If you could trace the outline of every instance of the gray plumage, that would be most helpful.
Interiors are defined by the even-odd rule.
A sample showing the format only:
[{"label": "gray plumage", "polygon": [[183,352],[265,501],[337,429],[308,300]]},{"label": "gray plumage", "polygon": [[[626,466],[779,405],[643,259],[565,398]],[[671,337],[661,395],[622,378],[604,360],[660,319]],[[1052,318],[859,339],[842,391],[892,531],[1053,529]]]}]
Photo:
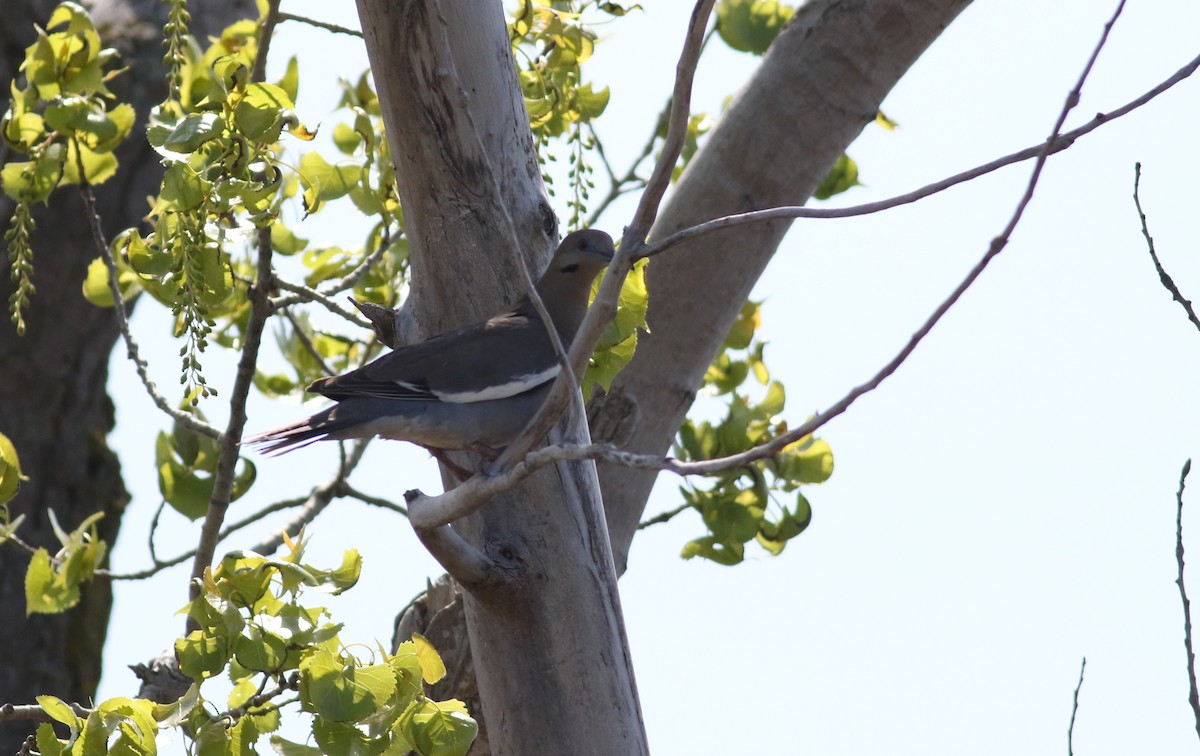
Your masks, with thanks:
[{"label": "gray plumage", "polygon": [[[551,339],[528,297],[522,297],[514,307],[481,322],[397,349],[350,373],[315,381],[307,390],[322,394],[338,403],[302,421],[250,438],[247,443],[262,446],[265,452],[285,452],[319,440],[380,437],[410,441],[430,449],[496,448],[505,445],[519,433],[542,402],[560,369]],[[603,231],[589,229],[569,234],[562,242],[535,287],[564,345],[569,346],[586,312],[591,283],[614,256],[613,240]]]}]

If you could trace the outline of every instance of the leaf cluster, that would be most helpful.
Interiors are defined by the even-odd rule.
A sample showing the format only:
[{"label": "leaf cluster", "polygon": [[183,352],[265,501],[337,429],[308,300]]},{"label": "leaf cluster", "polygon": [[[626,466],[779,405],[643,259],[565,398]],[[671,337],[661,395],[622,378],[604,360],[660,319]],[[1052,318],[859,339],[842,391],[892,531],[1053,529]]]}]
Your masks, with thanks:
[{"label": "leaf cluster", "polygon": [[[163,728],[178,727],[190,752],[202,756],[255,754],[258,741],[267,735],[274,751],[287,754],[408,754],[451,756],[467,752],[479,728],[459,700],[436,701],[425,695],[425,686],[443,678],[446,669],[435,649],[420,634],[400,644],[394,654],[378,648],[374,660],[360,661],[339,639],[341,625],[333,622],[326,607],[308,606],[301,600],[306,590],[337,595],[355,586],[362,567],[357,551],[347,551],[340,566],[324,570],[302,562],[304,543],[289,541],[290,552],[277,560],[249,552],[230,553],[203,577],[200,593],[185,610],[199,628],[175,642],[179,670],[195,682],[179,700],[169,704],[123,698],[108,699],[83,715],[52,695],[36,698],[49,719],[66,727],[68,738],[58,739],[53,724],[40,724],[35,737],[40,754],[136,754],[147,756],[157,753],[156,737]],[[282,709],[291,705],[310,715],[312,746],[291,742],[278,735]],[[224,676],[232,685],[222,707],[204,697],[205,682]]]},{"label": "leaf cluster", "polygon": [[199,628],[175,643],[181,671],[200,685],[223,673],[234,683],[225,711],[216,711],[201,696],[187,718],[199,754],[252,752],[254,741],[278,728],[281,707],[295,704],[312,716],[313,748],[270,736],[275,750],[286,753],[465,754],[478,729],[460,701],[434,701],[424,695],[424,684],[438,681],[446,671],[434,648],[420,635],[401,644],[394,654],[378,648],[372,660],[360,661],[339,639],[340,625],[331,621],[327,608],[306,606],[300,600],[303,590],[339,594],[357,583],[362,563],[357,551],[347,551],[340,567],[326,571],[302,563],[303,541],[287,541],[290,553],[276,560],[249,552],[231,553],[203,577],[202,591],[186,611]]},{"label": "leaf cluster", "polygon": [[[80,585],[91,579],[107,552],[107,543],[99,538],[96,531],[96,524],[104,515],[98,512],[87,518],[71,532],[65,531],[59,524],[53,510],[47,510],[48,517],[61,547],[52,558],[46,548],[38,548],[34,552],[25,577],[26,614],[63,612],[77,604],[80,599]],[[13,523],[10,529],[15,530],[17,523]]]},{"label": "leaf cluster", "polygon": [[132,131],[135,111],[127,104],[112,105],[113,96],[105,83],[120,72],[112,68],[118,53],[103,46],[88,13],[77,3],[64,2],[54,10],[45,28],[38,28],[36,41],[27,48],[20,68],[25,84],[11,83],[9,106],[0,121],[0,134],[7,148],[28,159],[7,162],[0,171],[0,187],[16,204],[5,239],[16,289],[10,300],[10,316],[19,334],[26,332],[23,312],[33,294],[32,204],[47,201],[54,189],[65,184],[101,184],[115,173],[117,162],[111,151]]},{"label": "leaf cluster", "polygon": [[[746,542],[755,541],[773,556],[782,552],[788,541],[802,533],[811,522],[812,510],[807,498],[799,490],[802,485],[825,482],[833,472],[833,454],[827,442],[808,436],[786,447],[779,455],[719,474],[702,485],[688,482],[680,488],[686,507],[698,511],[708,532],[684,545],[683,558],[701,557],[731,566],[744,560]],[[787,422],[780,419],[786,401],[783,384],[771,380],[763,355],[765,343],[755,337],[761,323],[761,303],[750,301],[743,306],[719,353],[704,376],[704,385],[716,395],[726,397],[726,411],[720,422],[685,420],[676,439],[675,451],[682,460],[697,461],[732,455],[749,450],[787,432]],[[742,387],[751,376],[767,390],[762,400],[752,400]],[[781,502],[782,494],[795,495],[792,503]]]}]

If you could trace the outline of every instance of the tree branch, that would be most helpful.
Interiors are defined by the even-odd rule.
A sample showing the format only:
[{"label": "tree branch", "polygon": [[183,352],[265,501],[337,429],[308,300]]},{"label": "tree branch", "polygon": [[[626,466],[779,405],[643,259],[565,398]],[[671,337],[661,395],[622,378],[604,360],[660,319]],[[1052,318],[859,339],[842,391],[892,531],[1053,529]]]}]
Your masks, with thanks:
[{"label": "tree branch", "polygon": [[172,405],[160,392],[148,373],[148,362],[140,356],[139,345],[132,335],[119,284],[117,263],[102,230],[95,196],[89,183],[82,182],[80,188],[93,238],[107,268],[109,289],[114,299],[114,309],[121,334],[126,346],[127,357],[133,364],[146,392],[157,407],[175,421],[200,434],[212,438],[219,438],[220,432],[216,427],[200,419],[192,413],[184,411]]},{"label": "tree branch", "polygon": [[363,328],[370,328],[370,324],[355,313],[345,308],[329,296],[315,289],[276,277],[274,277],[275,288],[291,292],[293,296],[281,296],[269,300],[270,307],[274,310],[280,310],[293,305],[309,302],[315,302],[321,305],[331,312]]},{"label": "tree branch", "polygon": [[1184,615],[1184,640],[1187,659],[1187,669],[1189,685],[1189,695],[1188,700],[1194,716],[1198,736],[1200,736],[1200,691],[1198,691],[1195,669],[1195,655],[1193,645],[1190,615],[1190,604],[1184,582],[1184,549],[1182,531],[1183,494],[1187,478],[1191,468],[1191,458],[1184,463],[1181,472],[1177,496],[1176,560],[1178,569],[1178,574],[1176,582],[1179,589]]},{"label": "tree branch", "polygon": [[640,241],[644,241],[657,215],[662,198],[670,182],[671,176],[686,139],[694,75],[705,40],[705,29],[716,0],[698,0],[692,13],[683,49],[676,67],[676,78],[672,98],[667,134],[659,159],[656,164],[632,219],[624,235],[625,241],[635,237]]},{"label": "tree branch", "polygon": [[1082,661],[1077,685],[1074,691],[1071,715],[1068,730],[1068,756],[1073,756],[1073,732],[1078,709],[1079,695],[1084,679],[1084,672],[1086,665],[1086,656]]},{"label": "tree branch", "polygon": [[426,529],[415,528],[416,535],[427,550],[447,572],[453,578],[469,591],[478,592],[484,589],[493,590],[508,582],[499,564],[463,538],[448,525]]},{"label": "tree branch", "polygon": [[1152,237],[1148,229],[1147,217],[1143,210],[1140,202],[1139,191],[1141,172],[1141,162],[1135,164],[1135,175],[1133,197],[1140,221],[1142,233],[1146,240],[1148,246],[1148,250],[1162,285],[1171,293],[1173,298],[1182,306],[1193,325],[1200,329],[1200,322],[1190,300],[1186,299],[1178,287],[1162,265],[1157,255]]},{"label": "tree branch", "polygon": [[337,473],[325,483],[315,487],[304,501],[300,512],[288,523],[271,536],[250,547],[251,551],[262,554],[271,554],[284,542],[283,533],[293,537],[299,530],[310,522],[326,508],[332,500],[342,495],[342,488],[346,479],[359,463],[369,444],[370,439],[363,439],[354,443],[351,453],[346,455],[343,450]]},{"label": "tree branch", "polygon": [[279,12],[278,17],[279,21],[289,21],[298,22],[335,33],[357,37],[361,39],[364,35],[360,32],[353,29],[307,17],[284,12]]},{"label": "tree branch", "polygon": [[723,228],[782,219],[832,219],[853,217],[871,214],[912,203],[955,186],[975,179],[1004,167],[1037,157],[1049,147],[1049,155],[1068,149],[1080,138],[1113,121],[1138,109],[1192,75],[1200,66],[1200,55],[1190,61],[1162,82],[1133,100],[1107,113],[1099,113],[1087,123],[1071,131],[1060,134],[1053,139],[1015,152],[901,195],[873,202],[839,208],[811,208],[803,206],[782,206],[721,217],[679,231],[648,245],[638,254],[638,258],[654,256],[690,240]]}]

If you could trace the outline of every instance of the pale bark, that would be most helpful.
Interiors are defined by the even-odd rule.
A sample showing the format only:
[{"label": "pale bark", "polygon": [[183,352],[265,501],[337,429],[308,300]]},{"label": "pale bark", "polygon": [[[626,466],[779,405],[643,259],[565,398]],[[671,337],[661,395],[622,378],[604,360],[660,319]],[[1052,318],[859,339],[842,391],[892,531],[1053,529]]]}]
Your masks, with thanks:
[{"label": "pale bark", "polygon": [[[557,224],[545,198],[500,3],[359,0],[359,10],[397,173],[413,264],[413,294],[406,307],[418,335],[425,336],[489,314],[521,291],[518,254],[524,255],[535,279],[557,240]],[[647,752],[645,738],[593,464],[563,464],[545,471],[453,527],[487,558],[488,575],[470,575],[463,602],[491,752],[495,754],[634,754]],[[586,440],[586,427],[579,421],[561,424],[558,436]]]},{"label": "pale bark", "polygon": [[[650,238],[661,238],[680,229],[728,214],[806,202],[838,157],[874,117],[883,99],[906,71],[970,0],[817,0],[804,6],[771,45],[760,67],[687,168],[655,224]],[[633,362],[619,375],[610,393],[591,413],[597,442],[620,435],[622,448],[641,453],[665,454],[695,396],[702,376],[790,224],[790,220],[742,226],[712,234],[653,259],[648,272],[650,333],[643,335]],[[629,549],[657,473],[605,465],[599,470],[605,509],[618,570],[624,572]],[[637,422],[626,420],[635,411]]]}]

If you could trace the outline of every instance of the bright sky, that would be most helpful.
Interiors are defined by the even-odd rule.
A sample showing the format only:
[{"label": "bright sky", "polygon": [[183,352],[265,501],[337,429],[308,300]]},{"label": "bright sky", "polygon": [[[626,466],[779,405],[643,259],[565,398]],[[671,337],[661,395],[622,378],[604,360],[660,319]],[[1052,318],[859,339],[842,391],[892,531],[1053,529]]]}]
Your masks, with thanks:
[{"label": "bright sky", "polygon": [[[812,527],[775,559],[750,546],[746,563],[733,568],[677,558],[683,544],[703,531],[692,512],[639,534],[621,587],[651,749],[658,754],[1063,754],[1080,659],[1089,658],[1073,741],[1078,754],[1195,753],[1199,747],[1189,707],[1174,553],[1175,493],[1183,460],[1200,454],[1200,335],[1160,285],[1147,254],[1131,197],[1135,161],[1143,163],[1142,197],[1160,257],[1184,292],[1200,300],[1195,129],[1200,119],[1200,82],[1188,80],[1145,108],[1100,130],[1051,160],[1025,219],[1008,248],[894,377],[822,431],[834,450],[837,471],[829,482],[806,492],[815,512]],[[768,364],[787,385],[793,422],[831,404],[890,358],[986,249],[1015,206],[1030,172],[1026,163],[907,207],[864,219],[798,222],[754,294],[764,300]],[[835,199],[853,205],[902,193],[1042,140],[1116,3],[1091,0],[979,0],[946,31],[882,105],[900,130],[869,127],[851,149],[865,185]],[[348,641],[388,640],[395,611],[441,571],[396,516],[343,501],[315,522],[310,560],[331,565],[352,545],[365,554],[363,581],[331,605]],[[640,147],[669,89],[690,3],[654,3],[607,28],[588,74],[614,91],[602,134],[617,166]],[[1200,5],[1183,0],[1127,6],[1068,126],[1117,107],[1170,75],[1197,53]],[[117,350],[112,364],[119,425],[114,436],[134,499],[113,558],[118,571],[145,566],[145,527],[157,503],[152,435],[164,427]],[[101,696],[134,691],[125,667],[169,645],[183,621],[165,614],[186,601],[186,569],[178,568],[142,585],[119,584]],[[286,23],[272,51],[279,70],[289,48],[301,54],[300,116],[309,124],[331,120],[335,77],[357,78],[366,58],[351,41]],[[434,461],[399,444],[378,443],[360,468],[359,487],[397,500],[406,488],[438,489]],[[300,492],[327,475],[328,457],[311,448],[280,459],[259,459],[259,484],[230,516]],[[695,108],[716,112],[758,62],[714,43],[699,72]],[[160,386],[175,386],[176,350],[163,341],[164,316],[148,302],[139,307],[134,327],[152,351]],[[359,245],[366,230],[317,216],[295,230],[313,238]],[[354,25],[352,5],[285,1],[284,10]],[[196,528],[167,513],[159,553],[173,554],[194,542]],[[249,423],[256,431],[300,416],[303,408],[259,403]],[[676,480],[664,477],[651,500],[651,514],[677,505]],[[1185,538],[1200,531],[1200,476],[1185,514]],[[629,216],[628,205],[612,209],[600,224],[615,235]],[[205,364],[211,379],[232,365],[213,355]]]}]

